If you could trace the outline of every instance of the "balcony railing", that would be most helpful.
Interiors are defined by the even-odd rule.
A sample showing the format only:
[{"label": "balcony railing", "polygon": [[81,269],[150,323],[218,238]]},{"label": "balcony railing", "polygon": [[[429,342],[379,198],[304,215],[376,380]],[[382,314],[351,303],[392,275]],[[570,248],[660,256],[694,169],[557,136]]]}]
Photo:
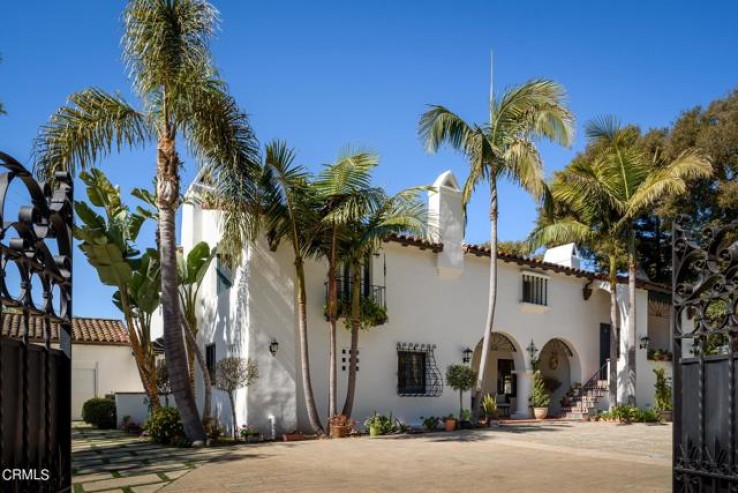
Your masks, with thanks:
[{"label": "balcony railing", "polygon": [[[362,305],[371,304],[381,308],[384,311],[386,311],[386,287],[366,283],[362,279],[360,288],[361,292]],[[339,318],[345,316],[346,309],[350,306],[353,287],[353,280],[340,275],[337,279],[337,284],[338,314]],[[325,312],[327,318],[327,309],[329,294],[329,289],[328,282],[325,283]],[[361,311],[366,311],[363,307]]]}]

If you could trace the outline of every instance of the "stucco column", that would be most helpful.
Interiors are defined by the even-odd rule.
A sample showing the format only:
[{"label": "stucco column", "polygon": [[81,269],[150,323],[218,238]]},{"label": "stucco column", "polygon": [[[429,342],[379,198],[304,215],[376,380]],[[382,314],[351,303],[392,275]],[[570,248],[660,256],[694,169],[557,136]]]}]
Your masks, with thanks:
[{"label": "stucco column", "polygon": [[[635,396],[635,389],[630,387],[627,373],[632,369],[629,367],[627,359],[630,354],[631,357],[635,356],[635,342],[632,338],[632,335],[628,333],[628,313],[629,309],[628,288],[628,284],[618,284],[617,291],[617,295],[619,315],[619,356],[617,364],[618,376],[618,403],[622,404],[628,402],[628,396]],[[631,361],[632,365],[635,365],[635,361]],[[638,331],[638,327],[636,327],[636,335]]]},{"label": "stucco column", "polygon": [[517,389],[516,408],[512,413],[512,417],[522,419],[531,417],[529,402],[528,398],[531,390],[533,373],[528,369],[524,370],[512,371],[517,377]]}]

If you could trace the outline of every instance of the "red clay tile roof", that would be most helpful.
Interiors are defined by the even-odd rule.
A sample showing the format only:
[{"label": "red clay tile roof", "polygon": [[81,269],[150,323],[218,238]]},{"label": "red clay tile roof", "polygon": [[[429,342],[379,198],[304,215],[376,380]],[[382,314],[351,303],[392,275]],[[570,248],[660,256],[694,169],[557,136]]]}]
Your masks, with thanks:
[{"label": "red clay tile roof", "polygon": [[[113,319],[107,319],[74,317],[72,324],[72,342],[78,344],[125,345],[129,345],[128,333],[122,321]],[[23,336],[22,321],[22,314],[3,312],[2,317],[2,336],[7,337],[19,338]],[[44,340],[43,318],[38,316],[31,316],[29,320],[29,337],[34,340]],[[52,342],[58,342],[58,324],[51,322]]]},{"label": "red clay tile roof", "polygon": [[[502,252],[498,252],[498,258],[506,262],[555,272],[578,277],[608,281],[609,279],[607,275],[582,269],[563,266],[534,258],[521,255]],[[462,246],[464,253],[469,253],[478,256],[490,256],[491,248],[477,245],[466,244]],[[669,287],[661,284],[645,280],[637,279],[636,283],[639,288],[657,291],[670,292]],[[618,276],[618,283],[628,283],[628,277],[626,276]]]},{"label": "red clay tile roof", "polygon": [[435,253],[441,252],[444,247],[443,243],[439,243],[433,242],[427,239],[408,235],[392,235],[384,241],[387,242],[394,242],[399,243],[404,246],[414,246],[419,248],[422,250],[429,249]]},{"label": "red clay tile roof", "polygon": [[[533,268],[561,273],[591,280],[595,279],[607,281],[608,277],[606,275],[582,269],[567,267],[533,258],[505,252],[498,252],[498,258],[503,261]],[[429,249],[435,253],[443,251],[444,247],[443,243],[437,243],[426,239],[408,235],[392,235],[384,242],[395,242],[405,246],[413,246],[424,250]],[[491,251],[489,247],[478,245],[466,244],[461,246],[464,253],[480,256],[489,256]],[[664,285],[644,280],[638,280],[636,284],[639,288],[663,292],[670,292],[669,287]],[[627,276],[619,276],[618,282],[623,283],[629,282]]]}]

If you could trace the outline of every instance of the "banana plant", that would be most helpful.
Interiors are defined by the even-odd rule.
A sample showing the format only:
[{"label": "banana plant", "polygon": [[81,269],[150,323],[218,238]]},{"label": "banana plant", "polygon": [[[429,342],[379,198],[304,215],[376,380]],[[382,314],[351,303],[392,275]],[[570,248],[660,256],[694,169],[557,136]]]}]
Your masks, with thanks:
[{"label": "banana plant", "polygon": [[211,249],[205,241],[197,243],[186,255],[179,249],[177,253],[177,264],[179,283],[179,292],[187,341],[191,383],[194,387],[194,360],[196,359],[202,371],[204,390],[203,422],[209,418],[211,409],[212,384],[205,360],[195,338],[199,329],[196,313],[197,297],[204,277],[217,251],[215,247]]},{"label": "banana plant", "polygon": [[147,279],[154,268],[151,253],[141,255],[134,245],[145,217],[129,211],[122,202],[119,187],[114,186],[100,170],[94,168],[80,173],[79,177],[86,186],[88,200],[91,205],[104,210],[104,217],[85,202],[75,201],[75,211],[79,220],[73,231],[74,237],[81,242],[79,248],[96,271],[101,282],[105,285],[116,287],[118,291],[114,297],[114,302],[124,315],[134,356],[142,383],[153,409],[159,408],[159,400],[156,388],[156,374],[155,361],[150,338],[150,310],[148,317],[140,314],[152,306],[152,296],[159,298],[146,290]]}]

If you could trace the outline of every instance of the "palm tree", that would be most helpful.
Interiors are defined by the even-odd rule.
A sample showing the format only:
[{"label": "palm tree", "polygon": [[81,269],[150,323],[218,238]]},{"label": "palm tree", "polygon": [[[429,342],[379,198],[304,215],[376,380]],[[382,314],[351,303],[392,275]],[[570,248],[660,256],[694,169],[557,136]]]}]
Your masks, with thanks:
[{"label": "palm tree", "polygon": [[322,170],[313,184],[323,205],[321,209],[325,230],[319,245],[320,253],[328,260],[328,284],[327,315],[329,322],[329,414],[333,417],[337,412],[337,358],[336,349],[338,309],[338,277],[339,265],[345,249],[346,226],[358,220],[371,205],[375,190],[371,186],[371,171],[378,163],[378,155],[369,151],[354,151],[347,147],[341,153],[336,162]]},{"label": "palm tree", "polygon": [[489,213],[491,226],[490,237],[490,250],[489,302],[483,333],[483,342],[478,375],[475,387],[474,412],[479,414],[485,371],[489,353],[491,332],[493,328],[497,293],[497,224],[499,212],[497,183],[500,178],[506,178],[520,186],[536,198],[540,198],[544,194],[543,163],[534,141],[542,138],[567,146],[572,142],[574,117],[564,103],[565,93],[561,86],[549,80],[533,80],[506,91],[497,99],[491,90],[489,105],[489,122],[481,125],[467,123],[454,113],[442,106],[434,106],[421,116],[419,131],[428,152],[435,152],[444,143],[463,153],[469,161],[470,173],[465,184],[462,197],[464,206],[468,204],[476,187],[480,182],[487,181],[490,189]]},{"label": "palm tree", "polygon": [[617,221],[617,213],[607,204],[600,204],[589,201],[584,194],[580,193],[580,188],[567,179],[568,173],[575,173],[580,170],[579,161],[575,160],[564,170],[558,173],[550,187],[550,193],[547,197],[548,201],[536,227],[531,233],[527,243],[532,251],[543,245],[559,245],[571,242],[577,243],[606,258],[608,263],[608,276],[610,293],[610,362],[608,378],[609,402],[611,408],[617,405],[617,393],[618,323],[617,300],[618,266],[623,265],[624,249],[623,241],[614,226]]},{"label": "palm tree", "polygon": [[298,321],[302,382],[308,416],[310,424],[315,432],[323,434],[324,430],[318,415],[312,385],[310,370],[307,327],[305,259],[316,255],[315,248],[322,228],[319,210],[320,204],[318,195],[310,183],[310,175],[303,167],[294,164],[295,154],[284,142],[276,141],[266,145],[266,153],[261,180],[263,221],[271,248],[275,250],[282,239],[291,243],[294,261],[297,296]]},{"label": "palm tree", "polygon": [[[208,41],[218,25],[218,12],[206,0],[131,0],[124,11],[123,55],[133,82],[134,93],[140,98],[140,108],[129,104],[121,96],[107,93],[97,88],[86,89],[70,96],[68,105],[59,109],[43,127],[35,143],[36,172],[49,177],[59,170],[74,171],[92,166],[115,150],[125,147],[136,147],[156,141],[156,167],[158,222],[161,275],[161,294],[166,356],[173,393],[189,440],[205,440],[205,434],[190,386],[177,281],[175,219],[180,197],[180,158],[176,146],[178,137],[183,138],[198,162],[211,168],[225,197],[251,199],[253,173],[258,166],[258,145],[247,118],[228,93],[213,64]],[[243,233],[249,218],[240,207],[229,215],[242,219],[241,226],[226,230],[236,236]]]},{"label": "palm tree", "polygon": [[[591,160],[580,163],[561,175],[569,197],[565,201],[572,203],[571,195],[577,195],[576,200],[607,212],[611,241],[619,244],[626,253],[628,276],[628,302],[627,338],[625,374],[626,404],[635,405],[635,336],[637,258],[636,253],[635,222],[638,217],[652,209],[668,196],[678,195],[685,192],[689,180],[709,177],[712,173],[711,161],[698,149],[688,149],[672,161],[665,161],[659,151],[648,153],[640,143],[640,134],[637,128],[632,126],[622,126],[613,116],[592,120],[587,126],[586,133],[594,152]],[[610,270],[612,279],[614,268],[611,263]]]},{"label": "palm tree", "polygon": [[356,387],[357,357],[359,334],[363,323],[362,316],[361,273],[364,262],[380,250],[385,239],[393,235],[404,233],[421,236],[425,235],[427,212],[423,204],[419,201],[417,196],[420,191],[427,190],[427,187],[416,187],[402,191],[390,197],[380,189],[375,189],[372,195],[374,196],[360,218],[347,224],[348,235],[342,261],[350,266],[351,284],[351,311],[350,315],[351,335],[351,345],[349,357],[349,370],[346,397],[342,412],[349,417],[352,413]]},{"label": "palm tree", "polygon": [[184,252],[177,251],[178,276],[180,283],[179,291],[186,336],[190,371],[190,383],[194,392],[195,374],[195,359],[200,367],[203,381],[204,395],[204,400],[202,416],[204,422],[210,417],[211,409],[212,384],[206,362],[197,343],[198,321],[196,309],[198,296],[201,285],[211,263],[217,252],[216,248],[211,249],[207,243],[203,241],[195,244],[185,257]]}]

